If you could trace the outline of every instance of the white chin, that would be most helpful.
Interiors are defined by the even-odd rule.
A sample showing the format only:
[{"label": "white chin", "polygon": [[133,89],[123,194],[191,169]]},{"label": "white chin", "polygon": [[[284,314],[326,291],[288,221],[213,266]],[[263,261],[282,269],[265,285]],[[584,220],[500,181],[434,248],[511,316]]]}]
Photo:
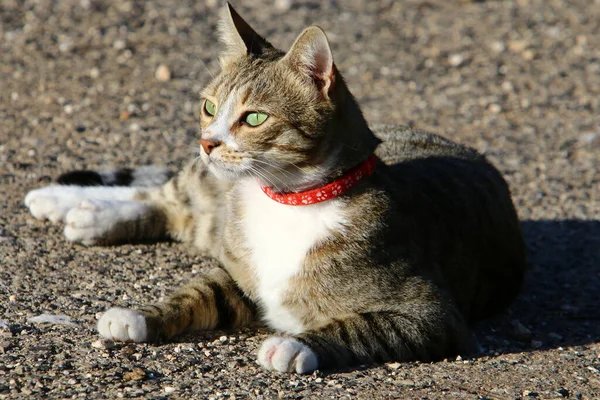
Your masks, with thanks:
[{"label": "white chin", "polygon": [[243,175],[243,171],[237,171],[217,166],[213,161],[207,165],[209,169],[218,179],[225,180],[234,180],[238,179]]}]

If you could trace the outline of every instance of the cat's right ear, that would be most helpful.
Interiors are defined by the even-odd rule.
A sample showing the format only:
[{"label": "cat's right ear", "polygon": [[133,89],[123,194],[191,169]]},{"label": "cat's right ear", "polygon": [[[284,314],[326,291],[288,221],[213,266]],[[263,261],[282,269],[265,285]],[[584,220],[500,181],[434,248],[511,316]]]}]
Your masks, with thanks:
[{"label": "cat's right ear", "polygon": [[282,61],[312,80],[323,97],[327,99],[334,86],[335,80],[335,66],[331,50],[326,36],[323,30],[317,26],[311,26],[303,31],[298,37]]},{"label": "cat's right ear", "polygon": [[222,67],[226,65],[230,62],[243,56],[249,55],[258,57],[266,47],[270,47],[269,43],[251,28],[249,24],[236,12],[228,1],[222,14],[219,26],[220,37],[225,46],[220,56],[220,62]]}]

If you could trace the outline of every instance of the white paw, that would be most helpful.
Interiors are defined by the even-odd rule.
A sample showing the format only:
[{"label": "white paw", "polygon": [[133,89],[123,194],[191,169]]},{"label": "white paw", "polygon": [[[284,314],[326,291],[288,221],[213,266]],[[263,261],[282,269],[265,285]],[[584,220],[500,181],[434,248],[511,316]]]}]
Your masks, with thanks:
[{"label": "white paw", "polygon": [[103,337],[117,341],[128,342],[143,342],[147,340],[148,334],[147,326],[145,317],[139,312],[135,310],[120,308],[111,308],[104,313],[98,322],[97,327],[98,331]]},{"label": "white paw", "polygon": [[48,219],[54,222],[60,222],[64,221],[66,216],[69,211],[77,206],[81,201],[92,199],[100,199],[116,201],[132,200],[139,190],[135,188],[123,187],[85,187],[62,185],[54,185],[30,191],[26,196],[25,203],[34,217],[42,220]]},{"label": "white paw", "polygon": [[69,199],[61,190],[61,186],[50,186],[30,191],[25,197],[25,204],[29,209],[31,214],[37,219],[44,220],[49,220],[53,222],[62,222],[70,209],[76,205],[75,201]]},{"label": "white paw", "polygon": [[66,217],[66,224],[64,232],[67,239],[74,242],[80,242],[87,245],[94,244],[103,239],[109,242],[113,242],[121,239],[119,233],[123,236],[126,232],[118,232],[118,225],[137,219],[142,217],[147,210],[147,206],[140,202],[133,201],[88,199],[81,202],[74,208],[69,211]]},{"label": "white paw", "polygon": [[318,368],[318,362],[316,354],[306,345],[292,338],[275,337],[271,337],[264,341],[258,353],[258,363],[268,370],[274,370],[282,372],[295,372],[301,374],[310,373]]},{"label": "white paw", "polygon": [[76,242],[81,242],[85,244],[93,244],[98,240],[103,238],[114,226],[118,219],[117,211],[112,201],[100,200],[84,200],[77,205],[77,207],[71,209],[66,216],[65,220],[66,224],[64,231],[66,237],[69,241]]}]

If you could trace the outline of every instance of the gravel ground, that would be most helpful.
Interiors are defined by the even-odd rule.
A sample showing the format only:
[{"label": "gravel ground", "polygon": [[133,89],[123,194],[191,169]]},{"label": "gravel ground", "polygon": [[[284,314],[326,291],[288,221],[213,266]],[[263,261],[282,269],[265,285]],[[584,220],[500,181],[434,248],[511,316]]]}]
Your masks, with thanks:
[{"label": "gravel ground", "polygon": [[[522,296],[506,314],[476,326],[481,354],[433,363],[399,363],[341,371],[322,371],[309,376],[275,374],[259,369],[254,353],[268,332],[254,329],[193,334],[164,345],[125,345],[100,342],[93,328],[98,314],[113,303],[127,306],[158,300],[213,261],[191,254],[182,244],[168,243],[89,248],[65,242],[59,227],[32,219],[22,204],[25,193],[69,169],[156,164],[177,167],[190,156],[190,138],[197,133],[198,91],[217,70],[216,1],[3,0],[0,4],[0,324],[0,398],[274,398],[428,398],[507,399],[530,398],[600,398],[600,173],[600,0],[443,1],[439,0],[375,1],[235,1],[237,9],[276,45],[287,48],[303,27],[317,22],[328,32],[337,63],[371,123],[407,124],[436,132],[485,152],[505,175],[512,188],[528,245],[531,272]],[[29,318],[45,313],[69,315],[75,325],[33,323]]]}]

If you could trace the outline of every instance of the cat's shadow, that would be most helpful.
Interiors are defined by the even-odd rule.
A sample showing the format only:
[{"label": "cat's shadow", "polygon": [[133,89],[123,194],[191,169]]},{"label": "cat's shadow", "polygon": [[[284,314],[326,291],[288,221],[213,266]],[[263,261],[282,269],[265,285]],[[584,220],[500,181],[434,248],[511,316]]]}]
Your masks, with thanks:
[{"label": "cat's shadow", "polygon": [[521,223],[527,247],[528,261],[530,269],[521,294],[507,313],[499,317],[479,324],[475,329],[484,355],[490,353],[508,353],[532,350],[532,351],[562,347],[581,346],[600,341],[600,220],[526,220]]}]

